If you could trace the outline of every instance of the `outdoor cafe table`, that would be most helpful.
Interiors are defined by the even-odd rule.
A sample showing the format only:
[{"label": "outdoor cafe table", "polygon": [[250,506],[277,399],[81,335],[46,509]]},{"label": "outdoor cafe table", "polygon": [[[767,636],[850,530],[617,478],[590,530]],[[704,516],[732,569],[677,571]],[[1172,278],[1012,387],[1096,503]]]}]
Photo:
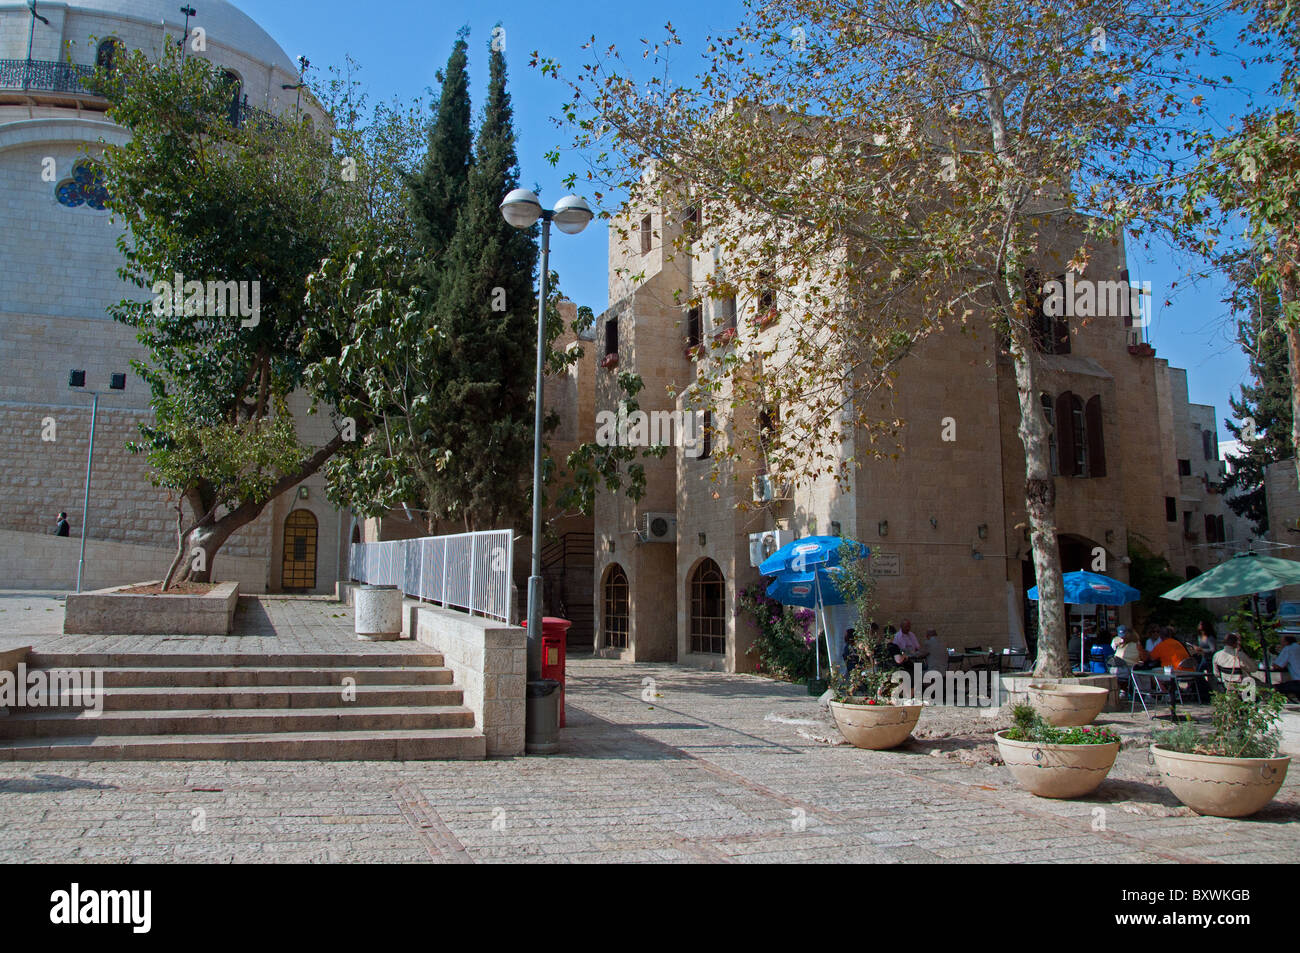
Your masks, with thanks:
[{"label": "outdoor cafe table", "polygon": [[1137,673],[1149,675],[1155,679],[1157,685],[1161,685],[1162,678],[1170,682],[1168,690],[1171,708],[1170,718],[1177,721],[1177,702],[1182,690],[1180,683],[1183,679],[1193,682],[1199,679],[1206,679],[1208,684],[1208,674],[1200,671],[1175,669],[1169,670],[1163,667],[1154,669],[1134,669]]}]

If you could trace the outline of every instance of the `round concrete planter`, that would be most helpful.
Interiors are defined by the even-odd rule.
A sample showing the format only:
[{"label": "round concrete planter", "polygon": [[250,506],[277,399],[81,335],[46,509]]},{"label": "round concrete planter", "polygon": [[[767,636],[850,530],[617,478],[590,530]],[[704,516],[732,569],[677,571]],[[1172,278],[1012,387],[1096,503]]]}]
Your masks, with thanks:
[{"label": "round concrete planter", "polygon": [[1019,784],[1034,795],[1047,798],[1071,798],[1083,796],[1095,790],[1105,778],[1112,767],[1120,749],[1119,743],[1066,745],[1014,741],[1005,737],[1005,730],[995,735],[1001,759]]},{"label": "round concrete planter", "polygon": [[395,586],[359,586],[354,591],[354,609],[355,633],[361,641],[392,641],[399,639],[402,629],[403,593]]},{"label": "round concrete planter", "polygon": [[1103,709],[1109,696],[1108,689],[1090,686],[1044,682],[1030,683],[1027,692],[1029,702],[1050,725],[1058,727],[1077,727],[1091,724]]},{"label": "round concrete planter", "polygon": [[838,727],[844,738],[856,747],[871,750],[881,750],[895,747],[907,739],[919,720],[923,706],[919,704],[897,704],[859,705],[840,703],[832,701],[830,707]]},{"label": "round concrete planter", "polygon": [[1151,749],[1156,768],[1165,784],[1180,801],[1198,814],[1232,818],[1249,816],[1259,811],[1273,799],[1285,780],[1291,758],[1232,758],[1180,753],[1152,745]]}]

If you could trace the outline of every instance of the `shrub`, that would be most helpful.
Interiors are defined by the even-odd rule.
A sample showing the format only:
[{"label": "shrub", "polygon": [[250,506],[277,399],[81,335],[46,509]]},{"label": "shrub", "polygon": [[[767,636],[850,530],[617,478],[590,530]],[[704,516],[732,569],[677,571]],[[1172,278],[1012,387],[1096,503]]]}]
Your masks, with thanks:
[{"label": "shrub", "polygon": [[1264,687],[1256,687],[1247,682],[1244,689],[1233,686],[1224,691],[1213,693],[1211,727],[1206,733],[1188,720],[1167,731],[1156,733],[1155,740],[1160,747],[1180,753],[1236,758],[1272,758],[1277,756],[1281,738],[1279,721],[1285,700],[1281,694]]},{"label": "shrub", "polygon": [[1090,726],[1060,728],[1048,724],[1031,704],[1021,702],[1011,708],[1013,726],[1004,733],[1008,740],[1031,743],[1065,745],[1090,745],[1115,743],[1120,741],[1119,735],[1109,728]]}]

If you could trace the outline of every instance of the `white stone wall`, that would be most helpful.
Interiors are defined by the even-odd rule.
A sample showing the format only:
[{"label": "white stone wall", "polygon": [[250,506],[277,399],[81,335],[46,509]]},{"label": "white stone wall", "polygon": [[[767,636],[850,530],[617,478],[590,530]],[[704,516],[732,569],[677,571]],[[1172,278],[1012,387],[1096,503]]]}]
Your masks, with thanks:
[{"label": "white stone wall", "polygon": [[[61,538],[47,534],[27,533],[0,529],[0,589],[25,589],[75,591],[81,541],[77,537]],[[88,538],[82,589],[89,591],[162,579],[175,555],[176,550]],[[237,581],[243,594],[267,592],[266,561],[260,558],[238,557],[224,553],[218,556],[214,582]]]},{"label": "white stone wall", "polygon": [[476,724],[485,736],[487,755],[501,757],[518,756],[524,754],[525,732],[525,692],[527,676],[527,653],[526,630],[436,607],[425,606],[417,609],[416,639],[443,655],[445,665],[455,673],[455,684],[463,691],[463,704],[474,712]]}]

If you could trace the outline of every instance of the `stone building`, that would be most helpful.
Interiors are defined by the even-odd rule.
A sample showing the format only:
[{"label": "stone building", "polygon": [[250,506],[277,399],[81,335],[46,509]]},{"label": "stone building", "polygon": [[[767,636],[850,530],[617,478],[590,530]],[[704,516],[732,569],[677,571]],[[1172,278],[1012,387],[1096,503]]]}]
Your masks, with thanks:
[{"label": "stone building", "polygon": [[[157,54],[186,35],[187,19],[173,0],[73,0],[57,3],[0,3],[0,209],[5,210],[0,242],[0,480],[0,587],[69,588],[75,584],[79,541],[51,536],[57,513],[67,511],[75,536],[80,536],[93,391],[102,391],[95,431],[95,459],[87,527],[86,586],[99,587],[161,577],[175,553],[175,514],[162,492],[150,485],[145,460],[125,450],[149,414],[146,387],[130,370],[130,361],[143,355],[132,330],[111,320],[105,309],[132,291],[116,275],[121,259],[115,243],[123,228],[103,208],[102,189],[85,163],[107,143],[123,143],[125,132],[105,119],[106,103],[81,84],[97,63],[107,65],[124,49]],[[247,591],[332,591],[346,548],[349,518],[327,503],[319,474],[279,498],[223,548],[214,567],[218,577],[239,579]],[[293,62],[267,33],[227,0],[195,0],[187,55],[204,56],[228,72],[234,89],[231,105],[277,113],[296,106],[299,74]],[[327,438],[328,420],[305,416],[305,401],[293,400],[303,441],[320,446]],[[70,388],[70,370],[85,370],[85,387]],[[114,374],[125,374],[122,390],[112,388]]]},{"label": "stone building", "polygon": [[[613,493],[600,497],[596,517],[597,653],[640,661],[668,661],[727,671],[752,671],[753,626],[736,612],[738,592],[761,582],[750,551],[769,533],[775,543],[819,533],[857,538],[872,549],[881,621],[910,618],[919,631],[936,628],[949,647],[1008,648],[1035,637],[1036,610],[1025,594],[1035,584],[1024,499],[1025,471],[1013,367],[992,335],[941,331],[926,338],[905,358],[887,410],[905,422],[898,459],[865,461],[846,492],[830,478],[788,487],[759,460],[720,461],[716,480],[710,448],[675,447],[663,460],[646,460],[647,493],[638,504]],[[1211,554],[1189,556],[1190,534],[1221,529],[1220,463],[1201,456],[1202,443],[1192,424],[1213,431],[1213,409],[1187,405],[1185,372],[1169,368],[1143,339],[1142,323],[1115,309],[1109,317],[1039,319],[1039,386],[1051,437],[1063,569],[1095,569],[1126,581],[1129,543],[1142,542],[1180,567],[1209,565]],[[772,301],[709,300],[699,312],[682,310],[695,285],[724,263],[694,207],[641,209],[610,229],[610,307],[596,322],[603,358],[597,382],[597,411],[615,412],[620,396],[615,375],[630,370],[644,379],[641,409],[665,414],[681,410],[703,357],[689,345],[722,334],[735,347],[781,335],[786,315],[769,324]],[[1086,277],[1131,300],[1123,244],[1093,246]],[[764,414],[789,415],[798,409],[740,407],[714,438],[723,443],[740,428],[764,427]],[[1065,274],[1065,265],[1049,251],[1038,265],[1044,275]],[[687,222],[696,236],[689,251],[672,251]],[[1180,478],[1177,460],[1186,460],[1193,471]],[[840,453],[854,454],[852,434]]]}]

